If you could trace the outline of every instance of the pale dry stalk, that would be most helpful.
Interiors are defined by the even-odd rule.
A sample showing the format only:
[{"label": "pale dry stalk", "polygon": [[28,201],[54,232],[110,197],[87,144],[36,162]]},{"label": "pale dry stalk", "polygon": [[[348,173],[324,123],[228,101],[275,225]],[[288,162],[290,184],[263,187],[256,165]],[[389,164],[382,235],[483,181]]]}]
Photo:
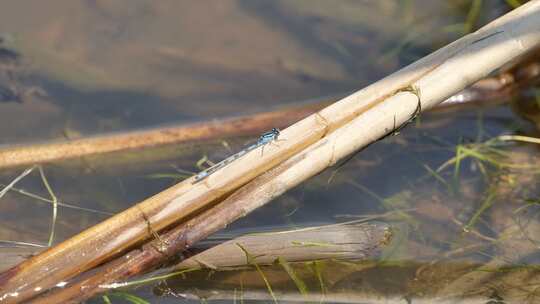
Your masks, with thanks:
[{"label": "pale dry stalk", "polygon": [[34,165],[35,164],[55,162],[84,157],[89,157],[109,153],[190,142],[220,139],[233,136],[249,135],[263,132],[277,126],[285,126],[307,116],[322,107],[322,99],[301,108],[294,107],[250,115],[190,124],[173,125],[150,129],[116,133],[55,142],[31,144],[5,147],[0,149],[0,169]]}]

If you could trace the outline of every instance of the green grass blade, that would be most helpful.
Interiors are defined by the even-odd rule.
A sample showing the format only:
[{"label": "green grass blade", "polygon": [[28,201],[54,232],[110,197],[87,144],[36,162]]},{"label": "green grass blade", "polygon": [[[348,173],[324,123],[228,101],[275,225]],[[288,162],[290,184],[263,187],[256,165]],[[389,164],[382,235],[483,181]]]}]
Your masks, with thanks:
[{"label": "green grass blade", "polygon": [[294,270],[290,265],[284,258],[280,257],[279,256],[278,261],[278,262],[284,269],[293,281],[298,289],[302,295],[307,296],[308,294],[308,290],[307,286],[303,280],[299,277],[298,276]]}]

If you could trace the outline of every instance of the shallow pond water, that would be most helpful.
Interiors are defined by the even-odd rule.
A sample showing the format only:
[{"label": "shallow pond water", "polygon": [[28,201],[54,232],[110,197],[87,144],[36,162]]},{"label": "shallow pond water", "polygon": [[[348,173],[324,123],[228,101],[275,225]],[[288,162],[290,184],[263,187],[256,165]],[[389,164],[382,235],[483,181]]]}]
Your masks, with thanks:
[{"label": "shallow pond water", "polygon": [[[295,0],[291,1],[231,0],[206,3],[199,1],[65,1],[47,2],[29,0],[0,4],[0,145],[71,139],[89,135],[138,129],[173,123],[185,123],[276,109],[309,99],[346,93],[363,87],[449,43],[511,9],[506,1],[355,1]],[[535,135],[535,128],[506,104],[464,107],[430,112],[398,133],[366,148],[344,164],[324,172],[228,227],[223,233],[258,232],[263,226],[284,229],[312,224],[333,223],[370,216],[399,228],[395,237],[379,257],[365,263],[347,261],[320,262],[318,273],[312,264],[292,265],[308,286],[310,299],[298,291],[297,285],[279,265],[263,267],[278,298],[284,301],[319,301],[322,294],[327,302],[376,302],[382,299],[423,299],[435,296],[459,295],[469,299],[490,300],[505,299],[534,302],[539,282],[538,269],[539,154],[536,146],[528,144],[495,144],[489,140],[501,134]],[[63,202],[87,209],[60,207],[53,242],[57,243],[179,181],[178,170],[197,172],[196,162],[204,155],[218,161],[258,135],[215,142],[151,149],[44,165],[44,173],[56,196]],[[216,299],[228,303],[243,300],[273,301],[259,272],[251,268],[220,273],[200,271],[111,294],[112,303],[126,303],[125,292],[155,304]],[[13,190],[0,199],[0,239],[44,245],[50,240],[51,205]],[[17,184],[17,188],[48,198],[48,192],[36,170]],[[24,168],[1,171],[0,182],[8,185]],[[100,296],[91,301],[104,302]]]}]

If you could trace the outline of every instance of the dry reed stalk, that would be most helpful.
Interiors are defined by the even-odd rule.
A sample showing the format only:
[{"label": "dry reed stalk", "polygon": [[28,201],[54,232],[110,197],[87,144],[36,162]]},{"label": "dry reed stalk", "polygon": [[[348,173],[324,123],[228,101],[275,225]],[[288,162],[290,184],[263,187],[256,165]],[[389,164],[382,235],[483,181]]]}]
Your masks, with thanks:
[{"label": "dry reed stalk", "polygon": [[245,250],[254,258],[250,263],[265,264],[271,264],[281,257],[288,262],[296,262],[331,259],[352,260],[365,260],[373,257],[391,240],[393,233],[390,225],[381,222],[365,223],[351,222],[337,224],[303,228],[291,230],[249,234],[235,238],[204,251],[179,263],[174,268],[179,270],[184,269],[209,268],[218,270],[233,267],[245,266],[250,264],[247,260]]},{"label": "dry reed stalk", "polygon": [[[463,38],[388,77],[300,121],[282,132],[282,141],[275,145],[267,145],[264,155],[260,156],[260,149],[244,155],[241,162],[234,162],[209,177],[201,183],[192,184],[193,178],[184,181],[103,222],[68,240],[56,247],[15,267],[0,277],[1,298],[7,303],[18,302],[53,286],[60,281],[66,280],[98,264],[148,236],[148,223],[157,231],[200,210],[215,200],[223,197],[262,173],[282,162],[286,169],[280,174],[281,178],[263,192],[259,192],[263,201],[267,201],[337,162],[341,159],[387,134],[397,126],[407,122],[417,112],[419,101],[424,109],[429,108],[512,60],[537,46],[540,42],[540,0],[533,0],[484,27],[478,31]],[[211,224],[224,226],[228,223],[219,218],[219,223]],[[201,233],[188,228],[187,234]],[[178,240],[186,240],[186,235],[178,235]]]},{"label": "dry reed stalk", "polygon": [[15,146],[0,149],[0,169],[10,168],[66,160],[76,158],[92,156],[108,153],[152,147],[170,144],[218,139],[234,136],[255,134],[263,132],[275,127],[284,127],[303,118],[321,108],[330,101],[335,99],[330,98],[325,102],[320,100],[301,107],[293,107],[247,116],[243,116],[197,123],[167,126],[159,128],[144,130],[110,134],[58,142]]},{"label": "dry reed stalk", "polygon": [[106,291],[119,285],[114,283],[148,270],[159,265],[175,254],[191,247],[195,243],[222,229],[235,220],[246,215],[282,193],[284,189],[278,188],[272,189],[279,180],[280,173],[289,168],[288,162],[281,164],[259,176],[252,181],[233,193],[223,201],[213,207],[206,210],[199,215],[181,224],[138,249],[133,250],[122,257],[109,262],[91,275],[73,280],[65,287],[40,296],[31,303],[76,303],[89,298],[97,293]]},{"label": "dry reed stalk", "polygon": [[[124,132],[70,140],[63,142],[56,142],[15,146],[15,147],[6,146],[0,150],[0,169],[66,160],[83,157],[89,157],[102,154],[165,145],[225,138],[231,136],[236,136],[257,134],[275,127],[282,128],[317,111],[344,96],[340,95],[310,100],[285,109],[260,113],[252,115],[188,124],[174,125],[143,130]],[[500,75],[479,80],[467,90],[458,93],[436,107],[444,108],[474,101],[483,101],[492,103],[496,99],[507,99],[518,89],[528,86],[531,80],[537,79],[540,72],[538,60],[538,56],[532,56],[533,63],[527,62],[517,62]]]},{"label": "dry reed stalk", "polygon": [[[120,281],[149,270],[161,264],[169,258],[179,252],[191,247],[194,243],[207,237],[211,234],[222,229],[229,223],[248,214],[286,190],[275,191],[283,172],[289,168],[289,163],[284,163],[259,176],[251,182],[238,190],[213,208],[207,210],[198,216],[174,228],[138,249],[133,250],[124,256],[109,262],[102,266],[90,275],[75,278],[63,288],[39,296],[29,303],[77,303],[87,299],[100,292],[104,292],[123,285]],[[371,231],[371,246],[376,250],[386,245],[392,235],[383,225]]]},{"label": "dry reed stalk", "polygon": [[[401,295],[375,294],[365,291],[360,288],[347,291],[315,292],[311,292],[307,294],[303,294],[297,291],[274,291],[271,295],[267,290],[249,289],[239,290],[223,289],[202,288],[196,291],[190,290],[183,292],[178,292],[176,296],[186,300],[205,302],[221,301],[233,303],[242,301],[244,302],[273,303],[274,299],[279,303],[327,303],[356,304],[360,303],[373,304],[400,304],[404,303],[404,298],[411,295],[405,294]],[[454,299],[446,300],[433,299],[428,297],[424,298],[414,298],[414,304],[480,304],[491,303],[488,297],[477,297],[469,297],[465,300]]]}]

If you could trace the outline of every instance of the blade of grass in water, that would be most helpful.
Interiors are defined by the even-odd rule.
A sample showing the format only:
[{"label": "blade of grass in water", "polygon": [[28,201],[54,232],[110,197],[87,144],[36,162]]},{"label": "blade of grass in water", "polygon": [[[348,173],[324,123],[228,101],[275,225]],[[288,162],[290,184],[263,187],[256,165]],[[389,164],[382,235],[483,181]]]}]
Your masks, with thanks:
[{"label": "blade of grass in water", "polygon": [[518,0],[505,0],[507,4],[508,5],[513,8],[516,8],[522,5],[522,3]]},{"label": "blade of grass in water", "polygon": [[50,236],[49,234],[48,246],[50,247],[54,241],[56,224],[58,212],[58,200],[51,187],[46,177],[43,169],[41,165],[38,168],[42,181],[48,192],[52,200],[53,213],[51,221]]},{"label": "blade of grass in water", "polygon": [[120,298],[128,302],[135,304],[149,304],[151,303],[141,298],[131,294],[124,292],[113,292],[115,293],[111,293],[108,295]]},{"label": "blade of grass in water", "polygon": [[33,171],[36,167],[37,166],[33,166],[33,167],[27,169],[17,177],[10,183],[6,186],[0,191],[0,198],[1,198],[18,182]]},{"label": "blade of grass in water", "polygon": [[496,192],[492,190],[490,190],[490,191],[480,207],[471,218],[467,224],[463,229],[467,232],[474,226],[479,218],[484,212],[485,211],[493,205],[494,200],[496,196]]},{"label": "blade of grass in water", "polygon": [[298,289],[302,295],[308,295],[308,289],[304,281],[298,276],[294,270],[284,258],[280,257],[279,256],[278,261],[279,263],[287,273],[293,281]]},{"label": "blade of grass in water", "polygon": [[273,300],[276,304],[278,303],[277,298],[276,298],[272,288],[267,278],[263,272],[262,271],[259,265],[255,262],[255,259],[241,244],[237,243],[235,244],[243,251],[246,256],[247,262],[255,267],[257,271],[261,276]]}]

